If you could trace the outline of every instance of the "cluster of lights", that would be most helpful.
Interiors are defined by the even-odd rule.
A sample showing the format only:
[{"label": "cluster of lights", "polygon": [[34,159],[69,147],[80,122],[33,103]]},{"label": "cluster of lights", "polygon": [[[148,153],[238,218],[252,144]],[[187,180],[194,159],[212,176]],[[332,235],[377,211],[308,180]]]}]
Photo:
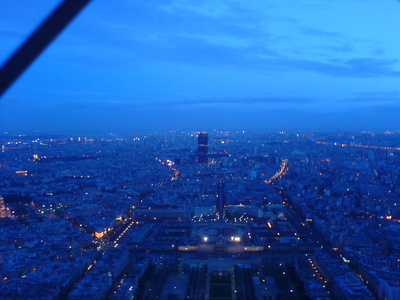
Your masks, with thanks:
[{"label": "cluster of lights", "polygon": [[396,147],[380,146],[366,145],[358,144],[354,144],[336,143],[328,142],[316,141],[316,144],[328,145],[332,145],[344,147],[354,147],[371,149],[375,149],[390,150],[395,150],[400,151],[400,147]]},{"label": "cluster of lights", "polygon": [[327,281],[323,278],[317,267],[314,263],[312,259],[308,258],[308,262],[314,273],[313,276],[315,277],[317,276],[320,282],[324,284],[323,287],[326,288]]},{"label": "cluster of lights", "polygon": [[240,242],[241,240],[241,238],[236,236],[231,236],[231,241],[236,242]]},{"label": "cluster of lights", "polygon": [[116,239],[114,242],[115,243],[117,243],[126,233],[132,226],[132,225],[136,223],[133,220],[124,230]]},{"label": "cluster of lights", "polygon": [[288,170],[288,159],[283,159],[280,168],[281,169],[268,180],[265,181],[265,183],[269,184],[273,182],[273,181],[286,174]]},{"label": "cluster of lights", "polygon": [[24,170],[19,170],[21,171],[17,171],[14,173],[19,174],[25,176],[29,175],[28,174],[28,171]]},{"label": "cluster of lights", "polygon": [[106,234],[112,230],[112,228],[107,228],[102,231],[96,231],[94,234],[96,238],[100,239],[106,235]]},{"label": "cluster of lights", "polygon": [[[232,242],[240,242],[241,240],[241,238],[237,236],[231,236],[230,239]],[[204,242],[208,242],[209,240],[210,239],[206,236],[204,236],[203,239]]]},{"label": "cluster of lights", "polygon": [[[180,176],[181,172],[172,166],[175,164],[170,160],[163,161],[163,160],[159,158],[154,158],[163,165],[167,165],[173,172],[174,173],[170,180],[172,181],[177,180]],[[162,182],[158,184],[164,184],[167,182]]]}]

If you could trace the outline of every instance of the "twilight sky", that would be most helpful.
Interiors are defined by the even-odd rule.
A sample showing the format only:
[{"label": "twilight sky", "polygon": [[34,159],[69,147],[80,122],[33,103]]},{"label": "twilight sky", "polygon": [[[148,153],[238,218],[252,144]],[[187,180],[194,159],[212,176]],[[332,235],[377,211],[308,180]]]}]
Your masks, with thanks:
[{"label": "twilight sky", "polygon": [[[338,0],[332,1],[310,0],[162,0],[147,1],[127,0],[93,0],[17,81],[0,100],[0,131],[19,132],[43,131],[90,132],[94,131],[125,132],[140,130],[208,130],[212,129],[311,130],[315,131],[336,130],[400,130],[400,0]],[[4,63],[9,56],[58,4],[61,0],[0,0],[0,64]]]}]

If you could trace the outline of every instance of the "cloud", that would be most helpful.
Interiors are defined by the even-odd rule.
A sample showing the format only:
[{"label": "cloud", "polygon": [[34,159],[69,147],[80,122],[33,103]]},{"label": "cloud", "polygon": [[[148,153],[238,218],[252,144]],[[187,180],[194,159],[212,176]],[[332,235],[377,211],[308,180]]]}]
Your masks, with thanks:
[{"label": "cloud", "polygon": [[176,101],[172,101],[172,104],[177,105],[187,105],[210,104],[224,105],[241,104],[308,104],[312,103],[317,100],[309,98],[293,97],[276,97],[270,96],[268,97],[230,97],[218,98],[196,99],[192,99]]},{"label": "cloud", "polygon": [[398,63],[398,59],[385,59],[363,58],[358,58],[356,59],[351,59],[346,61],[345,64],[350,70],[350,73],[354,74],[358,74],[362,76],[369,77],[380,76],[397,77],[400,75],[400,71],[394,69],[397,63]]},{"label": "cloud", "polygon": [[396,77],[400,76],[400,71],[395,69],[398,61],[393,59],[385,59],[363,58],[344,60],[339,60],[337,59],[326,62],[322,61],[297,59],[289,59],[273,60],[270,61],[277,69],[288,70],[309,71],[339,77],[367,78],[374,77]]},{"label": "cloud", "polygon": [[355,55],[352,46],[347,44],[320,47],[316,47],[326,51],[327,60],[319,59],[303,58],[301,54],[297,55],[284,54],[273,48],[273,43],[268,43],[268,36],[264,36],[265,40],[261,44],[256,38],[248,39],[224,33],[206,34],[167,34],[159,33],[152,37],[127,37],[116,35],[106,34],[98,40],[104,43],[104,47],[93,46],[84,51],[70,53],[68,49],[58,54],[59,59],[77,64],[102,68],[106,68],[118,66],[128,68],[139,64],[166,62],[196,66],[218,67],[230,68],[242,71],[249,71],[253,70],[270,72],[281,71],[285,72],[300,71],[308,71],[338,77],[368,78],[373,77],[398,77],[400,73],[396,68],[398,60],[385,58],[360,57],[333,59],[333,53],[338,52]]},{"label": "cloud", "polygon": [[[129,68],[139,65],[164,62],[187,65],[197,67],[228,68],[244,72],[248,71],[281,72],[306,71],[337,77],[369,78],[374,77],[396,77],[400,75],[396,68],[397,60],[383,57],[376,58],[357,55],[354,45],[355,41],[348,38],[341,32],[317,27],[293,26],[285,13],[274,17],[272,8],[277,4],[232,2],[228,4],[224,1],[211,2],[207,1],[195,5],[187,1],[175,1],[153,3],[136,4],[130,1],[124,1],[114,7],[116,17],[105,18],[100,12],[106,8],[101,2],[91,4],[92,13],[90,21],[85,21],[84,26],[73,28],[61,44],[57,55],[58,59],[87,67],[110,68],[114,67]],[[301,47],[291,40],[299,34],[313,38],[310,43],[299,40]],[[320,50],[325,59],[313,57],[315,50]],[[71,41],[78,42],[80,48],[71,48]],[[279,22],[279,29],[275,29]],[[270,4],[271,10],[267,9]]]},{"label": "cloud", "polygon": [[376,92],[368,92],[358,93],[353,96],[348,98],[345,101],[348,103],[361,103],[367,104],[365,103],[377,104],[381,105],[388,104],[400,106],[400,91],[386,91],[384,92],[378,91]]},{"label": "cloud", "polygon": [[342,44],[338,45],[334,45],[322,46],[316,47],[319,49],[331,51],[337,52],[348,53],[354,53],[355,50],[354,47],[349,44]]},{"label": "cloud", "polygon": [[332,31],[328,31],[317,28],[304,28],[300,30],[300,34],[316,37],[338,38],[342,38],[345,36],[341,33]]}]

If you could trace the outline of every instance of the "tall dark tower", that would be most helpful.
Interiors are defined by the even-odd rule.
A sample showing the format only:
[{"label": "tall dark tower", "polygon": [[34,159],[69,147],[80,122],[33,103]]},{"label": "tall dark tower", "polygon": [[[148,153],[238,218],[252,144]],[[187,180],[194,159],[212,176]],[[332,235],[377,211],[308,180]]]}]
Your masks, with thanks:
[{"label": "tall dark tower", "polygon": [[207,133],[199,133],[198,136],[198,162],[200,163],[207,164],[208,162],[208,137]]},{"label": "tall dark tower", "polygon": [[215,208],[219,215],[222,216],[227,207],[227,198],[226,193],[225,182],[223,181],[219,181],[217,186],[217,190],[215,204]]}]

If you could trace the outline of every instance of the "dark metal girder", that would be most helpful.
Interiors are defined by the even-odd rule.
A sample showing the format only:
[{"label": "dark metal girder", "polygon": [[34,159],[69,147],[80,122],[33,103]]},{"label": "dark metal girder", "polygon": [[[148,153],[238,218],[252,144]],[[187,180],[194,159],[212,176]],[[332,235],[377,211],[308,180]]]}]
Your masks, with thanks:
[{"label": "dark metal girder", "polygon": [[64,0],[29,37],[13,54],[0,69],[0,98],[4,93],[13,83],[29,66],[41,53],[58,35],[76,16],[91,0]]}]

